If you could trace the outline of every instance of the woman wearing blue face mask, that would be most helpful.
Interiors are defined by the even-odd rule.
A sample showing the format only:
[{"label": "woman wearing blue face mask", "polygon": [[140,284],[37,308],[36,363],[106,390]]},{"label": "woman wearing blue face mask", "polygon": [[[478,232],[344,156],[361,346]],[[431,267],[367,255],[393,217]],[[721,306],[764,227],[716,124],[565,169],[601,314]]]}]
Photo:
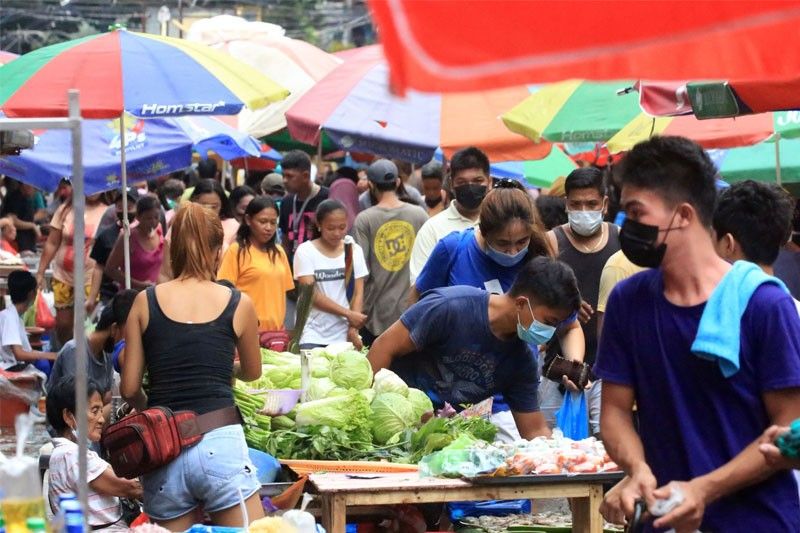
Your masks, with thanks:
[{"label": "woman wearing blue face mask", "polygon": [[480,210],[478,227],[452,233],[439,241],[415,282],[413,300],[418,299],[418,295],[435,288],[457,285],[474,286],[495,294],[507,292],[525,262],[536,256],[554,256],[543,228],[536,218],[534,205],[531,198],[518,182],[511,180],[501,180],[482,202]]},{"label": "woman wearing blue face mask", "polygon": [[[479,227],[448,235],[438,243],[412,288],[411,298],[415,301],[422,294],[433,289],[458,285],[476,287],[494,294],[503,294],[509,291],[518,274],[528,262],[537,257],[552,257],[553,253],[543,228],[538,220],[532,199],[517,181],[501,179],[481,203]],[[573,319],[557,329],[564,357],[580,361],[584,359],[585,341],[580,324]],[[493,421],[500,430],[500,437],[512,441],[518,439],[508,406],[502,396],[495,396]],[[525,338],[536,355],[537,346],[547,343],[556,330],[549,327],[533,326],[526,311]]]}]

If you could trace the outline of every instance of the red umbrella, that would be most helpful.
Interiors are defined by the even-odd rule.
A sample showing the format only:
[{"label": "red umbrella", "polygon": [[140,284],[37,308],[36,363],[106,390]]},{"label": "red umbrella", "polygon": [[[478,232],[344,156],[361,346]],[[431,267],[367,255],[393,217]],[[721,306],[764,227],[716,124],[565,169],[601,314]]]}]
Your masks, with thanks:
[{"label": "red umbrella", "polygon": [[425,91],[468,91],[526,83],[542,83],[577,78],[597,80],[631,78],[675,80],[698,79],[788,79],[800,75],[800,5],[796,2],[777,1],[697,0],[691,2],[624,0],[526,0],[434,0],[369,0],[369,5],[378,27],[392,74],[393,87],[401,93],[409,88]]}]

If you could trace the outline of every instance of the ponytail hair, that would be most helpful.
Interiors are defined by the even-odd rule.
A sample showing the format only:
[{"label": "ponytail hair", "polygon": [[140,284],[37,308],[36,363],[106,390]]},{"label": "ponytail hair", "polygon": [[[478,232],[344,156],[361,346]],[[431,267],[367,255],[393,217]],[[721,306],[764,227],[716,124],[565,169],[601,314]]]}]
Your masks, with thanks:
[{"label": "ponytail hair", "polygon": [[175,217],[172,227],[172,240],[170,248],[170,258],[175,278],[194,278],[202,280],[215,280],[217,258],[223,243],[223,229],[219,216],[211,210],[192,202],[182,204]]},{"label": "ponytail hair", "polygon": [[[250,254],[249,249],[251,245],[251,229],[245,218],[240,225],[237,232],[236,241],[239,246],[237,254],[237,262],[240,267],[245,254]],[[271,198],[271,196],[256,196],[248,205],[243,216],[252,218],[265,209],[274,209],[278,214],[278,209],[276,204]],[[278,255],[277,240],[277,230],[272,238],[266,244],[266,251],[270,261],[274,264]]]}]

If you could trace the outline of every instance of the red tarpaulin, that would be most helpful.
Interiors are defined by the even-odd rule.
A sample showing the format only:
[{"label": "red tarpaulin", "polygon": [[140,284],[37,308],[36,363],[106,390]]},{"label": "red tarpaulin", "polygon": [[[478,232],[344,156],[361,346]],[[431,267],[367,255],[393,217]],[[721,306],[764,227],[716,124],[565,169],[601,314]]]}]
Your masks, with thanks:
[{"label": "red tarpaulin", "polygon": [[571,78],[602,79],[639,78],[669,80],[706,79],[785,79],[800,76],[800,3],[793,1],[743,1],[721,0],[671,1],[614,0],[368,0],[391,70],[393,88],[401,93],[410,88],[423,91],[473,91],[518,84],[552,82]]}]

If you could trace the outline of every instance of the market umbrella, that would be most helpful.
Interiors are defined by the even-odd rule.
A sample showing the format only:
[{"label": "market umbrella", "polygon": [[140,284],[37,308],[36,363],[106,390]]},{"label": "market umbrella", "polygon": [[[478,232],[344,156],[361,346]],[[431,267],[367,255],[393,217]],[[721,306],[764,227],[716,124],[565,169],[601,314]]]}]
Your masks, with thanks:
[{"label": "market umbrella", "polygon": [[575,77],[598,80],[637,78],[672,80],[701,79],[782,79],[798,77],[800,61],[800,4],[777,0],[746,2],[738,0],[696,0],[691,2],[624,0],[528,0],[439,0],[431,3],[414,0],[368,0],[368,4],[386,50],[394,87],[401,93],[408,89],[428,91],[470,91],[526,83],[554,82]]},{"label": "market umbrella", "polygon": [[[725,180],[733,183],[749,179],[765,182],[776,183],[783,185],[797,193],[800,188],[800,140],[782,140],[778,143],[760,143],[752,146],[715,151],[713,158]],[[776,144],[778,149],[776,153]]]},{"label": "market umbrella", "polygon": [[446,157],[466,146],[476,146],[486,152],[490,159],[496,161],[538,159],[547,155],[551,149],[549,143],[534,143],[513,134],[504,128],[497,116],[529,94],[526,86],[475,93],[439,94],[410,92],[405,99],[390,94],[388,83],[388,69],[380,46],[370,46],[348,54],[344,63],[309,90],[286,114],[289,132],[296,140],[316,145],[323,133],[344,150],[393,157],[414,163],[425,163],[431,160],[437,148],[441,147]]},{"label": "market umbrella", "polygon": [[0,50],[0,66],[4,65],[15,59],[20,56],[17,56],[19,55],[13,53]]},{"label": "market umbrella", "polygon": [[[193,140],[171,119],[137,119],[127,114],[125,123],[127,159],[127,173],[137,182],[153,178],[188,167],[191,163]],[[72,161],[64,156],[71,148],[71,135],[68,129],[34,130],[35,146],[15,156],[0,156],[0,174],[7,175],[46,191],[54,191],[63,177],[72,177]],[[83,155],[85,194],[92,194],[121,187],[121,179],[119,119],[107,120],[86,120],[82,122]]]},{"label": "market umbrella", "polygon": [[669,117],[651,117],[644,114],[639,115],[608,141],[607,146],[611,153],[617,153],[631,149],[634,145],[655,135],[674,135],[686,137],[706,148],[728,148],[748,146],[773,138],[792,138],[800,136],[800,125],[786,119],[787,111],[729,118],[701,120],[692,115]]},{"label": "market umbrella", "polygon": [[548,156],[540,160],[526,161],[515,161],[495,163],[490,166],[490,175],[497,178],[509,178],[518,180],[529,187],[548,188],[558,177],[567,175],[577,167],[574,161],[555,145]]},{"label": "market umbrella", "polygon": [[[640,81],[634,86],[640,92],[640,105],[648,113],[655,116],[672,116],[684,114],[693,114],[701,118],[713,118],[737,116],[758,113],[800,109],[800,78],[781,80],[679,81],[675,82],[653,81]],[[795,113],[795,120],[800,121],[800,113]]]},{"label": "market umbrella", "polygon": [[281,156],[274,151],[268,152],[262,152],[262,147],[259,141],[251,136],[227,125],[224,121],[212,116],[186,116],[172,118],[167,120],[175,123],[192,141],[195,150],[203,156],[209,151],[213,151],[224,160],[229,160],[244,157],[260,157],[265,154],[272,158]]},{"label": "market umbrella", "polygon": [[248,21],[239,17],[223,15],[197,21],[191,27],[187,35],[188,40],[202,43],[228,54],[267,75],[280,80],[281,85],[290,91],[290,96],[281,102],[262,109],[252,110],[245,109],[238,116],[237,128],[254,136],[259,137],[278,131],[286,127],[285,111],[317,82],[343,62],[338,58],[304,41],[286,37],[282,28],[272,24]]},{"label": "market umbrella", "polygon": [[535,141],[545,139],[554,142],[605,142],[637,116],[641,114],[636,93],[617,94],[620,90],[631,86],[631,81],[591,82],[580,80],[569,80],[537,87],[533,86],[529,87],[530,95],[502,115],[502,120],[508,129]]},{"label": "market umbrella", "polygon": [[[259,108],[287,97],[289,92],[255,69],[207,46],[178,39],[116,29],[109,32],[85,37],[41,48],[22,56],[3,68],[3,83],[0,87],[0,107],[9,117],[42,116],[64,116],[67,111],[66,93],[68,89],[79,89],[81,97],[81,114],[86,118],[119,118],[125,112],[144,118],[163,116],[236,114],[244,107]],[[125,128],[120,127],[122,186],[127,188]],[[126,221],[124,229],[126,286],[129,287],[129,229]],[[127,209],[127,197],[123,195],[123,202]]]}]

